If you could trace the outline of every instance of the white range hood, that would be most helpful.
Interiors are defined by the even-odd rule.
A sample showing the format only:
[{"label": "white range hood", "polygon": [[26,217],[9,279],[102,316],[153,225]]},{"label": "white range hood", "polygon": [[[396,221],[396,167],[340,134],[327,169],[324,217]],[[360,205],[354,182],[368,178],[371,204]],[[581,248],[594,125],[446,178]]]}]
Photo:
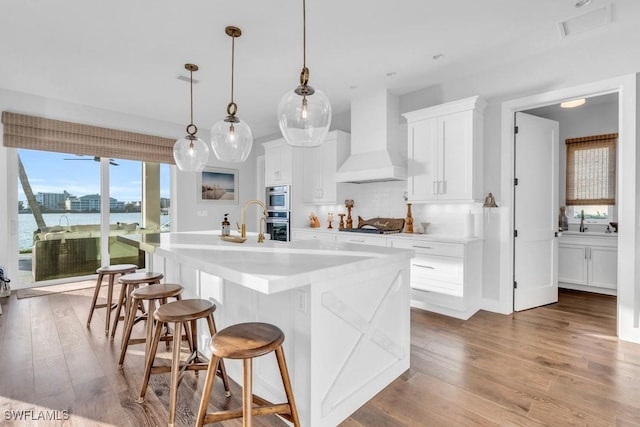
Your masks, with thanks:
[{"label": "white range hood", "polygon": [[407,176],[406,143],[406,134],[403,138],[399,110],[399,98],[388,93],[386,89],[381,89],[376,91],[370,91],[361,96],[355,97],[351,102],[351,154],[338,170],[336,174],[337,182],[361,183],[400,180],[405,180]]}]

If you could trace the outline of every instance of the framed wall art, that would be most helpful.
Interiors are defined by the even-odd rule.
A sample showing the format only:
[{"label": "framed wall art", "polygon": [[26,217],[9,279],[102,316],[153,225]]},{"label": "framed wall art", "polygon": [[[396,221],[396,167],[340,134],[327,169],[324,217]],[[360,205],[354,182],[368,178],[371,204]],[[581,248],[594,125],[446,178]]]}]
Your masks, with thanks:
[{"label": "framed wall art", "polygon": [[204,202],[212,202],[224,204],[237,204],[239,191],[238,180],[238,170],[234,169],[229,169],[206,167],[199,176],[198,183],[198,191],[199,193],[198,200]]}]

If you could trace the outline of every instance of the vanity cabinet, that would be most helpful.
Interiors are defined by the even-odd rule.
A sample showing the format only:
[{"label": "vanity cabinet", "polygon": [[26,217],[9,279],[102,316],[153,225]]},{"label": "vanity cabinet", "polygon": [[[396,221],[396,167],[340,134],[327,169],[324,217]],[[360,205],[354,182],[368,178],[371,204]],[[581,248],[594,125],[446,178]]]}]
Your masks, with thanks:
[{"label": "vanity cabinet", "polygon": [[617,294],[617,239],[614,235],[610,237],[586,235],[563,235],[559,243],[558,260],[558,277],[559,287],[613,295]]},{"label": "vanity cabinet", "polygon": [[265,154],[265,186],[290,185],[292,180],[293,158],[293,149],[283,138],[263,143]]},{"label": "vanity cabinet", "polygon": [[316,147],[305,148],[303,152],[304,176],[303,181],[303,197],[305,203],[326,204],[337,204],[337,183],[335,177],[337,170],[347,158],[350,152],[350,134],[340,131],[329,132],[324,142],[320,145]]},{"label": "vanity cabinet", "polygon": [[483,112],[486,102],[476,96],[403,114],[407,120],[408,130],[408,175],[407,184],[408,200],[412,202],[470,202],[482,200],[482,166]]}]

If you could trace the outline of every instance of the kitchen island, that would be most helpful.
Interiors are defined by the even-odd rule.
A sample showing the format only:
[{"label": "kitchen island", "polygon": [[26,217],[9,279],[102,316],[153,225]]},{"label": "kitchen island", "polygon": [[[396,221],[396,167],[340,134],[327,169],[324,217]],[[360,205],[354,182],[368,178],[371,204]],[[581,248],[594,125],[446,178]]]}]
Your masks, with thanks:
[{"label": "kitchen island", "polygon": [[[148,268],[164,273],[166,283],[179,283],[185,287],[184,298],[206,298],[215,302],[219,306],[214,315],[219,328],[241,322],[258,321],[272,323],[281,328],[285,334],[284,348],[302,426],[336,426],[409,368],[410,342],[410,260],[413,256],[412,250],[312,240],[308,241],[256,243],[255,235],[243,243],[222,242],[217,231],[118,236],[119,240],[145,251],[148,255]],[[271,401],[281,401],[285,399],[275,359],[267,356],[254,361],[254,393]],[[229,360],[226,365],[229,375],[237,382],[241,383],[242,374],[240,361]],[[201,348],[206,348],[208,337],[202,334]],[[216,382],[213,393],[222,392],[221,385]]]}]

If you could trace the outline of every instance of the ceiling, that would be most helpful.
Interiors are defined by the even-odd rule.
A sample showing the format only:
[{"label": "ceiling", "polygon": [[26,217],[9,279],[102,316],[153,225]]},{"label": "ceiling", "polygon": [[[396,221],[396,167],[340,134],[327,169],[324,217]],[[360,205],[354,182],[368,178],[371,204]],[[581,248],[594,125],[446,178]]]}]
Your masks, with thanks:
[{"label": "ceiling", "polygon": [[[302,63],[302,0],[138,0],[89,1],[85,0],[3,0],[0,9],[0,87],[42,96],[182,124],[189,123],[189,84],[177,77],[188,76],[183,64],[191,61],[201,68],[193,76],[200,81],[194,87],[194,122],[205,130],[224,117],[230,97],[231,61],[231,39],[223,32],[227,25],[239,26],[244,34],[235,42],[235,96],[239,117],[249,123],[256,138],[277,133],[276,108],[283,93],[297,86]],[[311,70],[310,85],[326,93],[336,114],[348,111],[350,96],[364,89],[386,87],[397,96],[483,71],[573,43],[585,43],[585,33],[563,39],[558,22],[610,4],[604,0],[594,0],[578,9],[575,0],[400,0],[381,2],[358,0],[307,0],[307,64]],[[619,29],[637,27],[640,8],[638,0],[616,0],[611,7],[613,26]]]}]

